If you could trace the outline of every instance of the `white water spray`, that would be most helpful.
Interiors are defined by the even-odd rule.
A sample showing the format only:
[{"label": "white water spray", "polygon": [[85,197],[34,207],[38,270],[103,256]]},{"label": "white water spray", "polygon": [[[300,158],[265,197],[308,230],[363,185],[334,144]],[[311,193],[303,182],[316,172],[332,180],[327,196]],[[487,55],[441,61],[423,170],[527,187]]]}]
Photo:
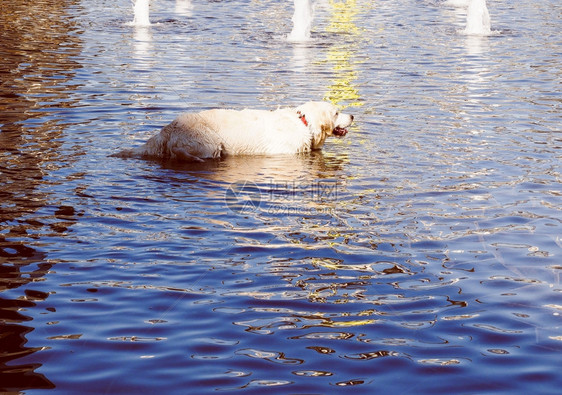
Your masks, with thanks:
[{"label": "white water spray", "polygon": [[448,6],[450,6],[460,8],[465,8],[468,6],[469,0],[446,0],[444,4]]},{"label": "white water spray", "polygon": [[191,16],[192,14],[193,4],[192,6],[191,0],[176,0],[175,8],[175,12],[178,14],[186,16]]},{"label": "white water spray", "polygon": [[466,28],[462,32],[463,34],[472,35],[480,35],[485,36],[492,35],[490,18],[488,9],[486,4],[486,0],[470,0],[468,4],[467,15],[467,21]]},{"label": "white water spray", "polygon": [[134,19],[131,24],[135,26],[148,26],[151,24],[149,18],[149,0],[134,0],[134,4],[133,8],[134,12]]},{"label": "white water spray", "polygon": [[293,28],[291,32],[287,38],[290,41],[306,41],[310,39],[310,33],[312,25],[313,15],[313,8],[310,0],[294,0],[295,11],[292,18],[293,24]]}]

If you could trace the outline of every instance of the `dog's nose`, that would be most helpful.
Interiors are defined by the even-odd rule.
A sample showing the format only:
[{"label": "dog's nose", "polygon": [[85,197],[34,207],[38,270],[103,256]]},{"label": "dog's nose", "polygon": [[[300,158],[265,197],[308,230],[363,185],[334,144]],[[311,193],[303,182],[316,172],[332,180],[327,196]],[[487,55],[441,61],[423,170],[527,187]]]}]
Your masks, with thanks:
[{"label": "dog's nose", "polygon": [[352,115],[350,115],[351,121],[355,120],[354,119],[354,116]]}]

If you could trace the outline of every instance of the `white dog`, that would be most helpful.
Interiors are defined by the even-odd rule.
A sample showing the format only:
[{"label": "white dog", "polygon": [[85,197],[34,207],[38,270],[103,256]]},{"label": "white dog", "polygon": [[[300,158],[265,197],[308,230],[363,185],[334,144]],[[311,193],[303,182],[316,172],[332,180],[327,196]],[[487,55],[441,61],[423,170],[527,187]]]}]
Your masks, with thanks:
[{"label": "white dog", "polygon": [[308,102],[296,108],[279,109],[274,111],[245,109],[240,111],[224,109],[216,109],[193,113],[182,114],[140,147],[120,152],[115,155],[121,157],[138,157],[193,161],[201,161],[207,158],[218,158],[230,155],[264,155],[301,153],[321,148],[328,135],[344,136],[353,120],[353,115],[340,113],[334,105],[326,102]]}]

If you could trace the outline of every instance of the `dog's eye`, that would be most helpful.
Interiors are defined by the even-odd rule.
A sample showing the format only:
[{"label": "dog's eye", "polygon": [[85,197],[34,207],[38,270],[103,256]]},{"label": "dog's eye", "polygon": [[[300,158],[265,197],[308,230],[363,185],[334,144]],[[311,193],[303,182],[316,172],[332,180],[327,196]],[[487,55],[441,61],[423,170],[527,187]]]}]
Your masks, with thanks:
[{"label": "dog's eye", "polygon": [[339,112],[337,112],[336,111],[335,116],[338,116],[339,114]]}]

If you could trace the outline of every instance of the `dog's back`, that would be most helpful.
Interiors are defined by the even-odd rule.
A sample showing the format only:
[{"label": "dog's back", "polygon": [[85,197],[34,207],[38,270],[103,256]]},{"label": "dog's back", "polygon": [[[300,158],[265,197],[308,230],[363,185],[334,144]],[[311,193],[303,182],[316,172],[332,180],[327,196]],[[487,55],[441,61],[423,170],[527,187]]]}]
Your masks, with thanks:
[{"label": "dog's back", "polygon": [[[309,103],[308,107],[278,109],[274,111],[248,109],[242,110],[216,109],[203,111],[199,113],[185,113],[178,117],[140,147],[122,151],[114,155],[126,158],[135,157],[188,160],[193,161],[230,155],[257,155],[290,154],[305,152],[321,147],[327,134],[333,134],[334,120],[323,120],[326,105],[320,106],[316,103]],[[307,112],[310,118],[306,118],[300,109]],[[319,122],[309,122],[315,119]],[[348,123],[354,119],[350,117]],[[332,112],[337,115],[336,109]]]}]

